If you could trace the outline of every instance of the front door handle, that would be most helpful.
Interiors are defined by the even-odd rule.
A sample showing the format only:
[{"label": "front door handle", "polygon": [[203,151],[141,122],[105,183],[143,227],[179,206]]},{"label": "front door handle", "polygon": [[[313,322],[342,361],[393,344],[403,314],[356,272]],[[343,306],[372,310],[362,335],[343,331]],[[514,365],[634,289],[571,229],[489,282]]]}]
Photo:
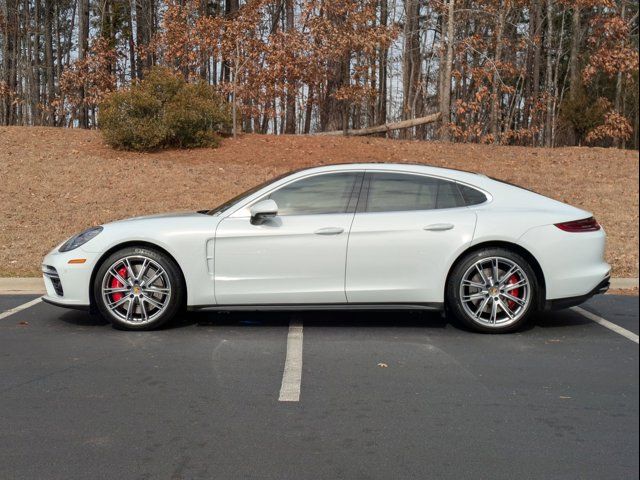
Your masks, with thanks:
[{"label": "front door handle", "polygon": [[426,231],[445,231],[450,230],[454,228],[453,224],[444,223],[440,223],[438,224],[432,224],[424,227],[425,232]]},{"label": "front door handle", "polygon": [[339,227],[325,227],[327,228],[322,228],[313,232],[317,235],[338,235],[344,232],[344,229]]}]

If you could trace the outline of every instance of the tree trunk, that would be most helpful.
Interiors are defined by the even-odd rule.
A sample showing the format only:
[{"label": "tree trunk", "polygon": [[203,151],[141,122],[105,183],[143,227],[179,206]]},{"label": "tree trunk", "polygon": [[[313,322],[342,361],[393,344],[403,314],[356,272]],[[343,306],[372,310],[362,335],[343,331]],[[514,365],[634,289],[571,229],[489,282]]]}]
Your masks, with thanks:
[{"label": "tree trunk", "polygon": [[304,134],[309,134],[311,129],[311,124],[313,111],[314,93],[314,89],[311,84],[308,88],[308,94],[306,104],[305,118],[304,129]]},{"label": "tree trunk", "polygon": [[424,117],[388,124],[356,130],[338,130],[318,133],[317,135],[326,136],[338,136],[342,135],[357,136],[363,136],[387,132],[393,130],[406,129],[440,121],[441,113],[436,113]]},{"label": "tree trunk", "polygon": [[451,78],[453,59],[453,49],[455,21],[455,0],[448,0],[447,4],[446,53],[440,95],[440,111],[442,115],[441,121],[442,127],[442,132],[441,139],[444,141],[450,141],[449,125],[451,121]]},{"label": "tree trunk", "polygon": [[576,3],[573,7],[572,14],[572,32],[569,63],[570,77],[570,90],[569,92],[570,98],[574,98],[579,88],[580,82],[580,69],[578,56],[581,42],[581,12],[580,5]]},{"label": "tree trunk", "polygon": [[[350,52],[344,52],[335,59],[328,62],[328,77],[321,106],[320,119],[321,130],[325,131],[342,129],[346,131],[348,127],[349,114],[348,109],[348,102],[336,99],[335,94],[341,87],[349,83],[350,69]],[[343,14],[337,14],[332,11],[329,15],[331,22],[339,29],[344,20]]]},{"label": "tree trunk", "polygon": [[55,126],[55,119],[52,110],[51,103],[55,96],[54,88],[55,82],[54,73],[53,50],[53,31],[52,27],[54,10],[52,0],[45,0],[44,7],[44,34],[45,46],[44,53],[46,88],[45,103],[46,111],[45,124],[51,126]]},{"label": "tree trunk", "polygon": [[[420,4],[418,0],[405,0],[405,7],[404,41],[403,62],[403,94],[402,117],[404,120],[412,118],[416,115],[413,110],[415,97],[418,93],[421,69],[420,28],[419,22]],[[408,137],[410,132],[403,130],[402,137]]]},{"label": "tree trunk", "polygon": [[[292,77],[287,78],[286,107],[285,133],[290,134],[296,134],[296,95],[297,91],[296,80]],[[294,32],[295,28],[294,21],[294,0],[285,0],[285,22],[286,32]]]},{"label": "tree trunk", "polygon": [[[201,49],[200,56],[199,76],[203,81],[207,82],[209,75],[209,57],[207,52],[205,49]],[[204,1],[199,4],[200,10],[199,14],[201,18],[205,18],[209,16],[211,12],[210,9],[210,2]]]},{"label": "tree trunk", "polygon": [[[555,57],[555,62],[553,78],[552,111],[551,140],[551,147],[555,146],[556,142],[557,121],[558,117],[556,112],[558,111],[558,106],[562,101],[564,93],[564,88],[566,84],[567,75],[564,76],[563,89],[560,93],[559,86],[561,55],[557,53]],[[565,18],[566,6],[561,15],[561,25],[558,37],[556,51],[557,52],[561,52],[564,44],[565,22]]]},{"label": "tree trunk", "polygon": [[34,27],[32,49],[29,56],[31,61],[31,83],[30,87],[31,105],[31,125],[42,125],[41,99],[40,95],[42,74],[41,76],[40,54],[41,46],[40,38],[41,32],[41,0],[34,0],[34,7],[33,11],[34,19]]},{"label": "tree trunk", "polygon": [[136,0],[135,5],[136,29],[136,47],[137,51],[136,60],[136,74],[139,79],[143,78],[144,72],[152,67],[155,63],[153,54],[144,50],[148,46],[155,32],[155,0]]},{"label": "tree trunk", "polygon": [[554,0],[547,0],[547,27],[545,39],[546,55],[547,55],[546,64],[546,80],[545,85],[547,97],[546,100],[546,116],[544,129],[545,147],[552,147],[552,129],[554,112],[553,110],[554,80],[553,76],[554,54],[553,48],[554,22]]},{"label": "tree trunk", "polygon": [[533,60],[535,47],[536,29],[535,18],[533,10],[529,8],[528,29],[528,41],[527,52],[526,69],[524,81],[523,95],[524,97],[524,106],[521,119],[521,126],[524,128],[529,128],[530,122],[531,101],[533,85]]},{"label": "tree trunk", "polygon": [[[438,23],[440,26],[440,43],[438,57],[438,80],[437,87],[438,91],[437,98],[438,106],[444,118],[444,111],[442,110],[443,104],[443,92],[445,81],[446,45],[446,33],[447,35],[446,14],[439,15]],[[441,128],[441,137],[444,141],[444,124],[445,122],[443,118]]]},{"label": "tree trunk", "polygon": [[18,0],[6,0],[6,17],[4,25],[3,60],[4,58],[4,81],[7,85],[8,91],[2,98],[3,110],[3,123],[6,125],[15,125],[17,118],[17,109],[12,97],[16,93],[17,81],[17,65],[19,45],[19,27]]},{"label": "tree trunk", "polygon": [[[377,56],[372,55],[370,56],[365,56],[365,61],[368,66],[367,70],[368,82],[371,92],[378,92],[377,79]],[[371,126],[376,125],[376,120],[377,100],[369,99],[366,102],[366,125]]]},{"label": "tree trunk", "polygon": [[335,98],[334,95],[337,90],[345,84],[344,72],[345,70],[345,60],[337,60],[329,62],[329,77],[326,83],[326,87],[322,104],[320,120],[321,126],[321,130],[326,131],[344,127],[344,120],[343,122],[344,113],[342,105],[344,102]]},{"label": "tree trunk", "polygon": [[[378,98],[375,119],[374,121],[381,125],[387,122],[387,99],[388,55],[388,48],[384,47],[379,48],[378,71]],[[388,0],[380,0],[380,26],[383,28],[387,26],[388,22]]]},{"label": "tree trunk", "polygon": [[502,0],[500,6],[498,14],[498,20],[496,28],[496,39],[493,70],[492,89],[493,92],[490,119],[491,131],[494,143],[498,144],[500,140],[500,117],[502,90],[499,69],[502,59],[503,37],[505,19],[507,7],[507,0]]},{"label": "tree trunk", "polygon": [[135,0],[131,0],[126,2],[126,12],[129,32],[128,33],[128,50],[130,67],[130,71],[131,79],[134,80],[137,74],[136,61],[136,46],[134,34],[135,30],[134,25],[134,15],[135,9],[132,3]]},{"label": "tree trunk", "polygon": [[[222,66],[220,74],[220,82],[227,82],[230,80],[231,66],[231,62],[227,59],[222,59]],[[225,8],[224,12],[226,17],[229,17],[235,14],[239,8],[239,0],[226,0],[225,4]]]},{"label": "tree trunk", "polygon": [[[59,10],[59,2],[54,2],[55,18],[56,53],[55,74],[55,78],[60,79],[62,71],[63,47],[63,36],[61,30]],[[64,115],[57,115],[57,109],[52,108],[52,114],[54,126],[58,126],[63,121]],[[53,95],[56,96],[59,94],[59,85],[54,82],[54,90]],[[73,20],[76,15],[71,15],[72,20],[71,24],[73,25]]]},{"label": "tree trunk", "polygon": [[[579,92],[581,84],[579,55],[580,49],[582,31],[581,24],[581,9],[579,3],[574,3],[572,11],[572,18],[571,39],[569,61],[569,99],[574,100]],[[579,142],[575,129],[571,125],[569,128],[569,142],[575,146]]]},{"label": "tree trunk", "polygon": [[[622,97],[623,77],[622,72],[618,72],[616,78],[616,84],[614,104],[615,111],[620,115],[624,115],[624,109],[622,106]],[[621,139],[615,139],[615,146],[618,148],[624,148],[624,141]],[[621,7],[620,16],[623,21],[625,18],[625,2],[620,2],[622,3]]]},{"label": "tree trunk", "polygon": [[[78,59],[83,60],[87,57],[89,49],[89,21],[90,5],[89,0],[78,0],[79,4],[78,11]],[[84,103],[80,106],[79,117],[79,126],[82,128],[89,128],[89,118],[88,109]],[[84,101],[85,95],[85,86],[82,86],[80,94],[83,101]]]},{"label": "tree trunk", "polygon": [[[533,77],[532,81],[533,89],[533,102],[537,102],[540,95],[540,81],[542,57],[542,40],[541,42],[543,13],[542,10],[542,0],[534,0],[534,15],[536,27],[536,42],[533,63]],[[535,135],[533,138],[533,146],[537,146],[537,140]],[[529,127],[533,126],[533,120]]]},{"label": "tree trunk", "polygon": [[89,47],[89,30],[90,0],[78,0],[78,58],[81,60],[85,59],[88,53]]}]

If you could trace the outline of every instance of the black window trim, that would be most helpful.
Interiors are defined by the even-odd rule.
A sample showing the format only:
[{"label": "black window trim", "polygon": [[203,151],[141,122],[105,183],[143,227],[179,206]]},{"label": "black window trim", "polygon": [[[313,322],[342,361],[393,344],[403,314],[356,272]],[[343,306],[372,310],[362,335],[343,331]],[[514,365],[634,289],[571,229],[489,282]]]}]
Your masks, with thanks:
[{"label": "black window trim", "polygon": [[[464,182],[444,177],[424,173],[392,170],[366,170],[357,204],[356,211],[357,214],[378,214],[408,212],[423,212],[442,211],[475,208],[490,203],[493,198],[490,194],[482,189]],[[478,191],[483,194],[486,200],[482,203],[471,205],[465,205],[454,207],[438,209],[410,210],[392,210],[381,212],[370,212],[366,211],[368,201],[370,182],[372,174],[389,173],[413,176],[417,176],[454,183],[458,189],[464,202],[464,197],[459,187],[460,184]]]},{"label": "black window trim", "polygon": [[[471,189],[475,190],[483,195],[485,199],[483,202],[475,204],[470,205],[466,205],[466,208],[473,208],[485,205],[493,201],[493,197],[491,194],[484,190],[474,185],[469,184],[465,182],[455,180],[455,183],[459,186],[464,186]],[[464,194],[463,197],[464,200]],[[462,195],[462,191],[461,192]]]}]

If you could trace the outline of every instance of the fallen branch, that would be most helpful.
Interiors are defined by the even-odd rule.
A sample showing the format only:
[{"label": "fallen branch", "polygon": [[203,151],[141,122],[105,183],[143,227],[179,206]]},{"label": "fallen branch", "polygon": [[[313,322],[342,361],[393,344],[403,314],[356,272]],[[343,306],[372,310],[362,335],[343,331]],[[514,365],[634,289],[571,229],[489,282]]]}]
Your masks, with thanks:
[{"label": "fallen branch", "polygon": [[[347,130],[346,135],[351,136],[361,136],[370,135],[378,133],[385,133],[394,130],[404,129],[431,123],[438,121],[441,117],[441,113],[439,112],[427,116],[378,126],[355,130]],[[317,133],[317,135],[334,136],[345,135],[343,129],[338,131],[322,132]]]}]

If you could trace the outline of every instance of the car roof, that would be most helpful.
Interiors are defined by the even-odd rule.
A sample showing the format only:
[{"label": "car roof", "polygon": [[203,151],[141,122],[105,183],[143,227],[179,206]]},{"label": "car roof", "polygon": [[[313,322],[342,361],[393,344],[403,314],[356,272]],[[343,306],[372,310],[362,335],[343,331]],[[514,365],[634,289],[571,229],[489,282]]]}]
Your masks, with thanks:
[{"label": "car roof", "polygon": [[282,177],[287,177],[292,175],[301,176],[310,173],[316,173],[336,171],[363,170],[390,171],[423,174],[447,178],[464,182],[475,183],[482,179],[487,179],[487,177],[481,174],[456,169],[432,166],[424,164],[409,163],[366,162],[368,163],[346,163],[322,165],[304,168],[290,172]]}]

